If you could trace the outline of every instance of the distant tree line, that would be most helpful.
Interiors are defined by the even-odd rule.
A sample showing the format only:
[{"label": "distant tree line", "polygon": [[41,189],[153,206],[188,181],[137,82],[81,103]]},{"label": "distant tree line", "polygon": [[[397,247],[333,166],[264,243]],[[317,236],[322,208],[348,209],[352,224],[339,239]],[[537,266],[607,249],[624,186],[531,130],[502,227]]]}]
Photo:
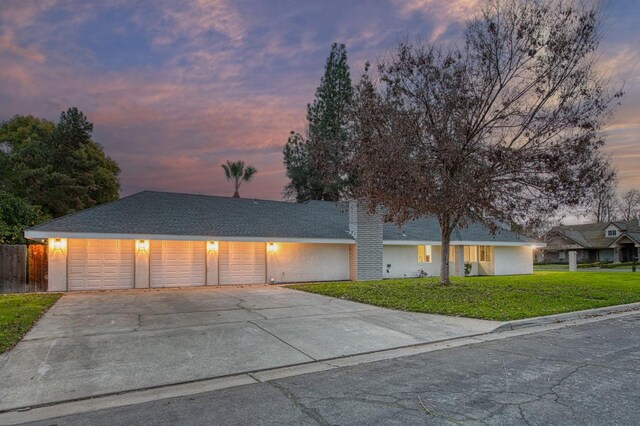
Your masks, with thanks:
[{"label": "distant tree line", "polygon": [[593,196],[586,208],[585,216],[596,222],[625,221],[630,221],[636,219],[640,219],[640,190],[636,189],[632,189],[620,194],[618,188],[618,180],[615,171],[611,170],[603,180],[595,188],[593,192]]},{"label": "distant tree line", "polygon": [[120,185],[118,177],[120,169],[116,162],[106,155],[101,145],[92,139],[93,125],[80,110],[74,107],[61,113],[58,123],[28,115],[17,115],[0,125],[0,243],[23,243],[23,229],[41,222],[103,203],[118,199]]}]

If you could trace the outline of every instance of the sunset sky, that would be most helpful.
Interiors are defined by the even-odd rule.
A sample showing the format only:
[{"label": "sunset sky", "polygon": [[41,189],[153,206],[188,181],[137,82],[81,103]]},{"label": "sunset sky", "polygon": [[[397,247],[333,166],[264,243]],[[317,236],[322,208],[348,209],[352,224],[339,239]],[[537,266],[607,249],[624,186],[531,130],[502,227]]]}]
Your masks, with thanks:
[{"label": "sunset sky", "polygon": [[[245,0],[145,1],[0,0],[0,121],[22,113],[57,121],[61,111],[76,105],[94,124],[94,137],[121,166],[121,196],[148,189],[232,196],[232,186],[225,181],[220,164],[227,160],[243,159],[259,169],[255,181],[241,188],[242,197],[279,199],[286,180],[281,151],[290,130],[304,131],[306,104],[313,99],[332,41],[346,43],[353,80],[359,76],[366,60],[374,62],[406,38],[448,39],[459,36],[463,22],[477,10],[482,0],[378,0],[356,1]],[[617,85],[624,80],[626,96],[608,128],[608,148],[620,173],[620,190],[640,188],[640,0],[608,0],[606,12],[605,38],[601,47],[602,66],[611,72]]]}]

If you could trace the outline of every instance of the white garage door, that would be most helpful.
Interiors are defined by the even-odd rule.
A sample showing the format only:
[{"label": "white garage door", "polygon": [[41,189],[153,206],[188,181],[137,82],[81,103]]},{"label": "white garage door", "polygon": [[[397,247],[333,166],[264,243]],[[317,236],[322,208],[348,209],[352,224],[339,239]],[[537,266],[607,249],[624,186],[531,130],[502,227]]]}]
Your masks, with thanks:
[{"label": "white garage door", "polygon": [[201,241],[194,242],[190,241],[160,241],[152,240],[150,243],[150,283],[151,287],[174,287],[201,286],[205,285],[205,242]]},{"label": "white garage door", "polygon": [[88,290],[134,288],[134,240],[104,240],[82,239],[69,239],[68,244],[68,284],[69,290]]},{"label": "white garage door", "polygon": [[220,242],[219,267],[219,284],[265,284],[265,243],[239,242]]}]

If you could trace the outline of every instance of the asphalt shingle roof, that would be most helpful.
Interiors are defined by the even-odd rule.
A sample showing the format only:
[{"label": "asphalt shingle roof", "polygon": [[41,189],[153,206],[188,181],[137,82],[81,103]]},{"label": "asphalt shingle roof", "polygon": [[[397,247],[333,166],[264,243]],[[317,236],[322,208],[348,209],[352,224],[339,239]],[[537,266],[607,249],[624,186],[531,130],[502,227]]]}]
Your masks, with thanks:
[{"label": "asphalt shingle roof", "polygon": [[[394,223],[386,223],[383,228],[383,239],[386,241],[441,241],[441,235],[438,222],[434,216],[425,218],[405,223],[400,230]],[[451,237],[451,241],[486,241],[489,245],[492,242],[506,242],[523,243],[532,242],[528,238],[505,229],[500,228],[492,235],[487,226],[479,223],[474,223],[462,228],[458,228],[454,230]]]},{"label": "asphalt shingle roof", "polygon": [[563,235],[580,245],[586,248],[608,248],[620,235],[613,237],[607,237],[604,230],[612,223],[619,228],[622,232],[631,235],[635,233],[640,233],[640,225],[636,219],[631,221],[623,221],[596,223],[573,225],[566,225],[555,227],[550,231]]},{"label": "asphalt shingle roof", "polygon": [[[349,233],[347,203],[315,201],[304,203],[246,199],[201,195],[148,191],[144,191],[110,203],[104,204],[69,215],[32,227],[28,231],[116,234],[150,234],[221,237],[299,238],[318,239],[353,239]],[[400,231],[395,224],[386,223],[383,229],[384,239],[390,241],[440,241],[440,233],[436,218],[426,218],[406,223]],[[463,229],[455,230],[452,241],[522,242],[526,243],[528,239],[506,230],[500,230],[493,236],[485,225],[473,224]]]}]

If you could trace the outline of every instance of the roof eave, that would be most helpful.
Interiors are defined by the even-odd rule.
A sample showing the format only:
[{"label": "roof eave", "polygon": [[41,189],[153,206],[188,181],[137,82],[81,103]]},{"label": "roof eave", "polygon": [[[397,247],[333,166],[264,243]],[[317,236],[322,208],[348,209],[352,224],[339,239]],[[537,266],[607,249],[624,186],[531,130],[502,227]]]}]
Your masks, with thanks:
[{"label": "roof eave", "polygon": [[[171,240],[194,241],[234,241],[257,242],[287,242],[310,243],[339,244],[355,244],[354,238],[318,238],[284,237],[271,236],[267,237],[255,236],[230,236],[196,235],[155,234],[133,233],[103,233],[51,231],[25,230],[25,237],[34,240],[40,240],[50,238],[85,239],[119,239],[142,240]],[[543,247],[547,244],[527,241],[513,241],[469,240],[467,241],[452,241],[451,245],[463,245],[522,246]],[[391,240],[383,240],[383,245],[441,245],[441,241]]]},{"label": "roof eave", "polygon": [[339,244],[354,244],[353,238],[312,238],[305,237],[249,236],[227,236],[205,235],[187,235],[165,234],[131,233],[109,233],[77,232],[68,232],[62,231],[58,232],[50,231],[25,230],[25,238],[36,240],[51,238],[84,239],[118,239],[141,240],[170,240],[193,241],[233,241],[256,242],[289,242],[312,243]]}]

